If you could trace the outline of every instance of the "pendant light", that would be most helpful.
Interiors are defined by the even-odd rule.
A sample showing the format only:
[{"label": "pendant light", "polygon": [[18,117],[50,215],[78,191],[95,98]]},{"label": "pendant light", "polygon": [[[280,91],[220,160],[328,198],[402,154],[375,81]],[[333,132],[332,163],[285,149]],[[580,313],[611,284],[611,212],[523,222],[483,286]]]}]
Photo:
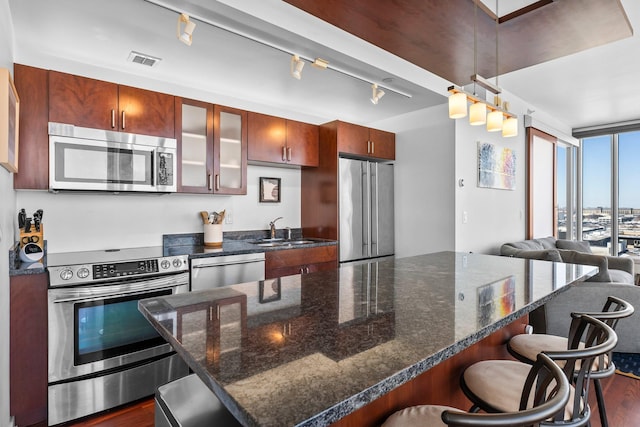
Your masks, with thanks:
[{"label": "pendant light", "polygon": [[504,120],[502,127],[502,136],[505,137],[514,137],[518,135],[518,122],[517,118],[513,117],[508,117],[508,118]]},{"label": "pendant light", "polygon": [[[485,124],[487,119],[487,112],[486,103],[477,101],[473,103],[469,108],[469,121],[470,125],[475,126],[480,126]],[[474,76],[478,75],[477,74],[477,6],[477,2],[474,2]],[[476,90],[476,81],[474,78],[474,95],[477,95]]]},{"label": "pendant light", "polygon": [[467,97],[465,93],[460,92],[451,95],[448,100],[449,102],[449,117],[453,119],[461,118],[467,116]]}]

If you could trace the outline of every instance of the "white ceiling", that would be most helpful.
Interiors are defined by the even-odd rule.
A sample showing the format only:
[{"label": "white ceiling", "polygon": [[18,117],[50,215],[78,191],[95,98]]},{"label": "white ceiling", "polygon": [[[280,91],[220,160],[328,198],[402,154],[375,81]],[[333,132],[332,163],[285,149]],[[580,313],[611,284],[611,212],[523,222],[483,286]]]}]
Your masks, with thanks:
[{"label": "white ceiling", "polygon": [[[370,45],[279,0],[152,0],[175,10],[185,11],[198,19],[191,47],[180,43],[176,37],[177,13],[144,0],[9,0],[15,35],[14,62],[83,74],[86,69],[106,69],[116,75],[131,75],[137,78],[171,85],[179,95],[202,94],[201,99],[246,109],[277,111],[284,116],[316,123],[337,119],[364,124],[372,123],[445,102],[448,82],[374,46]],[[501,76],[500,86],[531,104],[531,110],[543,110],[572,128],[640,118],[640,88],[635,81],[640,74],[640,38],[634,37]],[[290,52],[306,58],[320,57],[329,61],[331,65],[356,75],[364,81],[330,70],[319,70],[306,63],[302,80],[295,80],[289,74]],[[125,61],[131,50],[163,58],[153,69]],[[372,104],[370,82],[413,95],[408,98],[388,90],[377,106]],[[285,52],[244,38],[207,24],[203,20],[230,27],[279,47]],[[636,0],[621,0],[633,27],[640,22],[640,3]]]}]

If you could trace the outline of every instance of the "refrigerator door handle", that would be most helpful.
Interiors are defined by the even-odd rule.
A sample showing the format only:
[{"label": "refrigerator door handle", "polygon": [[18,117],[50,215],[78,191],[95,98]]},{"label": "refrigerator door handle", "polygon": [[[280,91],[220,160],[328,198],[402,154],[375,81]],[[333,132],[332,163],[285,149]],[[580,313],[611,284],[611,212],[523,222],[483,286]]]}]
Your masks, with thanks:
[{"label": "refrigerator door handle", "polygon": [[363,249],[363,253],[366,257],[370,257],[370,248],[369,244],[370,240],[370,200],[369,177],[368,166],[367,162],[360,162],[361,176],[362,202],[362,215]]},{"label": "refrigerator door handle", "polygon": [[379,191],[377,167],[377,163],[370,163],[370,174],[371,196],[372,200],[370,204],[369,204],[371,212],[369,223],[370,223],[371,235],[370,256],[377,256],[379,253],[378,249],[379,231]]}]

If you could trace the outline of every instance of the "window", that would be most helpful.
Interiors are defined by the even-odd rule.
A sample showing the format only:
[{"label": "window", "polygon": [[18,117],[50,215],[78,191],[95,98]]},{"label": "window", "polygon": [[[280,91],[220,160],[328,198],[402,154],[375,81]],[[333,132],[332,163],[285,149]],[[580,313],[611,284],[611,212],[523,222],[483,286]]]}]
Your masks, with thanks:
[{"label": "window", "polygon": [[594,253],[609,254],[611,250],[612,224],[612,190],[612,151],[613,147],[611,134],[583,139],[582,146],[582,240],[589,242]]}]

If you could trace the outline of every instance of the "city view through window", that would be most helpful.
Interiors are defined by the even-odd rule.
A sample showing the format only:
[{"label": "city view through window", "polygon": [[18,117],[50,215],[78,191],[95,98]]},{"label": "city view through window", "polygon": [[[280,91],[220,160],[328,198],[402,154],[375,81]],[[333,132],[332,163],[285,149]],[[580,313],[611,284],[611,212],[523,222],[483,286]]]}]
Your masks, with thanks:
[{"label": "city view through window", "polygon": [[[582,139],[582,172],[583,176],[582,195],[582,239],[589,242],[594,253],[609,253],[612,245],[613,232],[612,225],[615,220],[618,225],[618,244],[613,253],[634,252],[640,254],[640,169],[637,164],[640,159],[640,132],[618,133],[618,155],[613,159],[613,135],[606,135]],[[558,222],[559,238],[572,238],[566,235],[568,217],[576,222],[576,212],[571,215],[566,211],[568,206],[566,193],[566,150],[559,149],[557,158],[558,170],[557,193],[558,201]],[[613,218],[612,181],[617,178],[618,186],[617,205],[618,211],[617,218]],[[616,178],[613,173],[616,167],[618,172]]]}]

